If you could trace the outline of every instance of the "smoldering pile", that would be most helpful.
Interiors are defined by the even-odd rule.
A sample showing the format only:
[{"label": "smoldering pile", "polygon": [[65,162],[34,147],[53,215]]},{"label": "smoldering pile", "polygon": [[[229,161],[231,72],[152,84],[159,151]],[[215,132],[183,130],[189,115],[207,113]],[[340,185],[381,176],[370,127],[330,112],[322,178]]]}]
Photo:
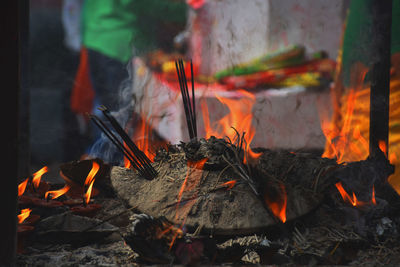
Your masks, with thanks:
[{"label": "smoldering pile", "polygon": [[[247,158],[245,150],[240,147],[241,139],[239,135],[235,142],[216,138],[204,139],[169,146],[159,151],[153,165],[159,175],[153,180],[142,179],[137,172],[120,167],[113,167],[110,176],[111,183],[118,195],[127,205],[136,207],[139,212],[145,214],[134,218],[131,228],[125,236],[128,244],[141,251],[142,256],[150,262],[156,258],[168,262],[172,260],[182,261],[182,250],[190,248],[199,254],[196,260],[205,263],[241,262],[250,252],[252,261],[264,263],[295,263],[299,260],[305,260],[337,264],[356,259],[357,252],[371,246],[370,239],[376,240],[389,232],[397,234],[397,217],[387,218],[397,207],[388,205],[388,186],[383,183],[377,183],[374,201],[360,201],[358,206],[343,201],[335,185],[342,182],[348,191],[353,189],[349,185],[351,180],[356,181],[354,173],[358,171],[368,184],[375,182],[394,170],[385,158],[378,160],[369,160],[352,164],[337,164],[334,160],[321,157],[311,153],[299,153],[258,149],[259,157],[255,159]],[[341,255],[339,259],[331,256],[343,246],[349,246],[354,249],[354,254],[348,258]],[[363,172],[364,164],[370,164],[369,174]],[[246,238],[239,244],[233,241],[240,237]],[[390,201],[393,205],[394,192]],[[231,240],[226,247],[225,240]],[[205,247],[214,249],[205,251]]]}]

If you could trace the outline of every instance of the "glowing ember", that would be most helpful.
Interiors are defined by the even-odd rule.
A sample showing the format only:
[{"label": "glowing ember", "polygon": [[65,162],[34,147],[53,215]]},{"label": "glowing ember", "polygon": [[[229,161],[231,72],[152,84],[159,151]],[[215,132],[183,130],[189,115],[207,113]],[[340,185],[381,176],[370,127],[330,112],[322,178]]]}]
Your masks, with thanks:
[{"label": "glowing ember", "polygon": [[237,181],[236,180],[232,180],[227,182],[226,182],[220,185],[222,187],[227,187],[227,191],[228,190],[232,189],[235,185]]},{"label": "glowing ember", "polygon": [[45,194],[45,199],[47,199],[50,194],[51,199],[55,199],[63,195],[67,192],[69,191],[70,187],[69,185],[65,185],[64,187],[58,190],[51,191],[47,191]]},{"label": "glowing ember", "polygon": [[27,178],[27,179],[23,181],[23,182],[18,185],[18,196],[24,195],[22,194],[24,193],[27,186],[27,184],[29,180],[29,178]]},{"label": "glowing ember", "polygon": [[86,204],[88,204],[90,200],[91,195],[93,186],[95,180],[94,178],[98,171],[100,167],[98,163],[94,161],[92,163],[92,167],[85,181],[84,185],[87,186],[88,186],[88,188],[84,195],[84,199]]},{"label": "glowing ember", "polygon": [[375,196],[375,189],[373,185],[372,195],[371,202],[374,204],[372,205],[377,205],[376,199]]},{"label": "glowing ember", "polygon": [[286,222],[287,218],[286,218],[287,198],[286,190],[284,185],[280,183],[280,190],[279,199],[271,199],[269,195],[265,195],[265,201],[266,203],[269,207],[272,213],[284,223]]},{"label": "glowing ember", "polygon": [[35,188],[38,188],[41,180],[41,178],[44,174],[48,172],[48,168],[49,167],[45,166],[44,167],[33,174],[32,182]]},{"label": "glowing ember", "polygon": [[18,216],[17,214],[18,222],[19,223],[21,223],[19,224],[23,223],[24,220],[29,217],[30,214],[32,210],[28,208],[26,209],[22,209],[20,214]]}]

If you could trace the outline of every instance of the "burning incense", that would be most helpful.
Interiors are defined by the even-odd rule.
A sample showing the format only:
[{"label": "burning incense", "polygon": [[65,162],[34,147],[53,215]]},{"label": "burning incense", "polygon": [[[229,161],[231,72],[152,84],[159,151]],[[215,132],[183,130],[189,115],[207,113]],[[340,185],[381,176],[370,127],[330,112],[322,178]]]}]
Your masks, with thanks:
[{"label": "burning incense", "polygon": [[194,80],[194,76],[192,60],[190,63],[191,65],[191,71],[192,93],[192,102],[190,99],[189,93],[186,76],[184,68],[183,60],[182,59],[175,62],[177,74],[183,102],[186,118],[189,134],[190,139],[197,139],[197,131],[196,114],[195,103]]},{"label": "burning incense", "polygon": [[108,126],[95,115],[91,115],[89,116],[96,125],[124,155],[131,163],[134,168],[139,171],[142,176],[149,180],[153,179],[157,174],[156,170],[151,166],[151,161],[136,145],[129,137],[114,117],[110,113],[106,107],[102,106],[100,109],[103,113],[112,126],[119,136],[128,147],[124,146],[120,140]]}]

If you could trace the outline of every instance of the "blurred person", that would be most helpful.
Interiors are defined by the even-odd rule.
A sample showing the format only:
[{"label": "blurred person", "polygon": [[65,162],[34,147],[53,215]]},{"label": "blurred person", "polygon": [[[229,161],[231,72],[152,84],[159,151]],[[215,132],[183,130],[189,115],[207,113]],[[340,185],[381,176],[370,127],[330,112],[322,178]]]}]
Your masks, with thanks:
[{"label": "blurred person", "polygon": [[[89,140],[97,140],[101,133],[94,127],[88,127],[87,113],[93,113],[101,117],[98,107],[102,104],[112,111],[116,111],[131,104],[132,97],[127,96],[123,99],[119,97],[120,88],[129,88],[132,84],[130,77],[130,61],[133,56],[139,56],[156,49],[161,48],[168,51],[173,45],[173,37],[184,27],[186,20],[186,5],[184,1],[132,0],[84,0],[82,9],[81,24],[81,36],[82,40],[81,59],[71,97],[71,108],[78,116],[81,127],[90,136]],[[90,152],[92,146],[90,145],[86,153]],[[131,112],[128,108],[125,112]],[[122,124],[127,123],[120,120]]]}]

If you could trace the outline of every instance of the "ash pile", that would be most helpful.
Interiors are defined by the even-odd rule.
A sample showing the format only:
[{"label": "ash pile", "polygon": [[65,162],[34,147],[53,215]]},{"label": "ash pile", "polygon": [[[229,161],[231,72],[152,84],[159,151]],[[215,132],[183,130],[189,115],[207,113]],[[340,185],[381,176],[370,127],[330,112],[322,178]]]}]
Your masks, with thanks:
[{"label": "ash pile", "polygon": [[100,193],[92,199],[103,206],[92,218],[74,215],[64,210],[43,218],[36,228],[34,235],[25,241],[25,250],[18,258],[19,263],[31,266],[58,264],[62,261],[72,264],[99,264],[105,262],[112,265],[161,264],[263,264],[310,265],[325,264],[374,265],[395,263],[399,261],[400,202],[398,196],[384,180],[394,170],[385,157],[346,164],[338,164],[333,160],[309,153],[256,149],[253,157],[249,157],[241,135],[234,140],[213,138],[172,145],[160,150],[151,165],[157,175],[149,179],[139,170],[107,165],[99,160],[87,160],[67,163],[60,169],[71,178],[89,171],[81,166],[90,166],[93,161],[99,162],[102,176],[97,177],[94,187]]},{"label": "ash pile", "polygon": [[394,258],[374,257],[374,261],[396,261],[397,241],[400,219],[398,215],[398,196],[384,180],[394,170],[385,157],[342,165],[332,160],[308,153],[298,153],[260,149],[256,158],[246,157],[246,151],[241,147],[242,141],[239,134],[235,142],[214,138],[175,145],[159,151],[152,165],[159,175],[151,180],[142,179],[137,172],[120,167],[113,167],[110,174],[110,182],[119,197],[130,207],[136,207],[140,215],[134,215],[124,239],[148,263],[188,263],[217,264],[228,263],[293,264],[359,264],[376,253],[379,247]]},{"label": "ash pile", "polygon": [[91,114],[91,119],[123,154],[130,164],[130,168],[109,165],[97,159],[67,163],[61,166],[61,173],[67,184],[64,188],[68,191],[69,197],[75,196],[82,205],[74,209],[65,208],[66,203],[77,202],[60,195],[66,190],[47,191],[45,200],[30,196],[24,198],[49,207],[47,196],[67,198],[57,204],[57,212],[43,214],[31,237],[20,236],[26,242],[18,259],[20,265],[44,266],[49,265],[59,265],[62,260],[71,265],[85,263],[94,265],[179,264],[187,265],[238,264],[327,265],[386,265],[400,262],[400,198],[387,182],[387,178],[395,171],[384,152],[380,151],[362,161],[339,164],[333,159],[324,158],[312,153],[270,150],[261,148],[252,150],[245,134],[233,129],[236,133],[233,137],[198,139],[197,134],[194,88],[192,79],[192,97],[190,98],[182,60],[176,65],[187,122],[190,142],[160,148],[152,160],[131,140],[123,128],[105,107],[101,109],[107,122]]}]

